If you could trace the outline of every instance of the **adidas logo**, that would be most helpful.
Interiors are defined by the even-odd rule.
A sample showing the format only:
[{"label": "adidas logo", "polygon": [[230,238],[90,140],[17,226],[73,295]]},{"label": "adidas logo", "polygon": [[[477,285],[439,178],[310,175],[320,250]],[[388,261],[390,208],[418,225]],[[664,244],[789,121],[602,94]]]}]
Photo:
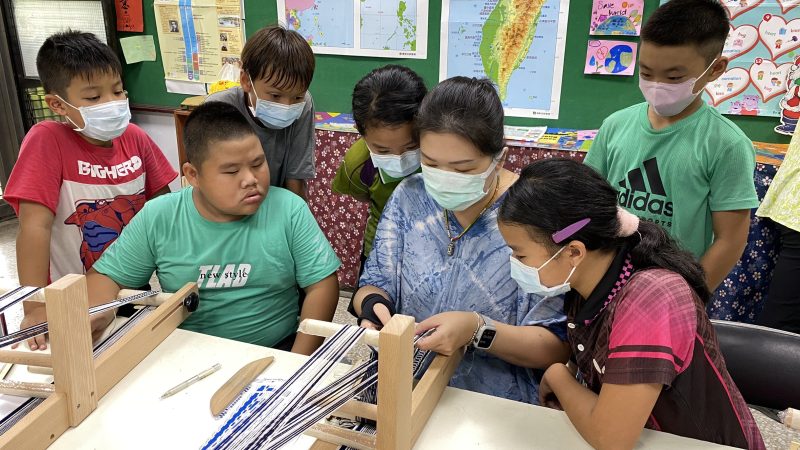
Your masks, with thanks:
[{"label": "adidas logo", "polygon": [[628,172],[627,178],[617,182],[621,189],[618,195],[618,202],[622,207],[643,213],[672,217],[673,213],[673,203],[669,201],[661,178],[656,157],[643,162],[644,172],[638,167]]}]

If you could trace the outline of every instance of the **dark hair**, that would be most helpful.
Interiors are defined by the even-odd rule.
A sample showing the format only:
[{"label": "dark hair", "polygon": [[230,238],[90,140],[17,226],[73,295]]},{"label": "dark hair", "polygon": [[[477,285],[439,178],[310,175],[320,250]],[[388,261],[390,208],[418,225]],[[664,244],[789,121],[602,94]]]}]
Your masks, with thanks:
[{"label": "dark hair", "polygon": [[187,159],[198,170],[207,157],[209,149],[215,142],[239,139],[255,134],[254,130],[240,111],[230,104],[216,101],[212,101],[204,103],[195,109],[189,116],[185,124],[183,140]]},{"label": "dark hair", "polygon": [[490,80],[458,76],[443,81],[427,94],[420,107],[416,122],[418,132],[448,133],[457,135],[469,141],[482,153],[494,157],[500,153],[504,146],[504,133],[503,124],[504,114],[503,107],[496,89]]},{"label": "dark hair", "polygon": [[352,97],[352,111],[356,127],[361,135],[365,134],[366,129],[371,127],[399,125],[413,121],[426,94],[427,89],[421,77],[411,69],[398,65],[389,65],[375,69],[361,79],[355,86]]},{"label": "dark hair", "polygon": [[70,30],[51,35],[47,38],[39,49],[36,60],[37,70],[45,92],[65,96],[67,88],[75,77],[81,77],[87,80],[96,75],[105,74],[122,75],[122,68],[119,59],[110,47],[98,39],[94,34]]},{"label": "dark hair", "polygon": [[536,161],[523,169],[519,180],[509,188],[499,212],[499,221],[524,226],[535,241],[549,247],[552,254],[561,247],[552,241],[552,234],[587,217],[592,220],[568,239],[583,242],[587,249],[608,252],[617,252],[627,243],[632,245],[630,252],[634,269],[661,268],[675,272],[684,278],[705,304],[710,299],[710,293],[706,284],[703,270],[692,254],[684,250],[658,225],[645,221],[640,222],[638,232],[628,237],[618,237],[620,225],[617,215],[617,193],[611,185],[590,167],[573,160],[556,158]]},{"label": "dark hair", "polygon": [[643,42],[647,42],[660,46],[673,46],[694,45],[709,62],[721,54],[730,29],[730,21],[728,13],[724,6],[717,0],[670,0],[657,9],[642,27],[641,38]]},{"label": "dark hair", "polygon": [[297,85],[307,91],[312,81],[315,68],[315,58],[310,46],[300,34],[277,25],[273,25],[261,29],[248,39],[244,46],[241,56],[242,67],[244,71],[252,77],[252,82],[261,79],[271,81],[278,89],[286,89]]}]

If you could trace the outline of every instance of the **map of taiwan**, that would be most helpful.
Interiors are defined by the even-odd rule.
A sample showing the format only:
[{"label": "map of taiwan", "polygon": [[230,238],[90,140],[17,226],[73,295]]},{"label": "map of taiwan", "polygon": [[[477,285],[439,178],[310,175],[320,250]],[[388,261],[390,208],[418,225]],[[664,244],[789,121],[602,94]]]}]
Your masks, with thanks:
[{"label": "map of taiwan", "polygon": [[485,73],[493,81],[498,85],[501,99],[505,100],[508,86],[511,76],[520,66],[527,55],[533,41],[541,13],[544,0],[499,0],[484,24],[482,38],[479,49]]},{"label": "map of taiwan", "polygon": [[439,80],[455,76],[486,77],[496,85],[501,98],[506,116],[558,119],[569,7],[570,0],[442,0],[442,21]]}]

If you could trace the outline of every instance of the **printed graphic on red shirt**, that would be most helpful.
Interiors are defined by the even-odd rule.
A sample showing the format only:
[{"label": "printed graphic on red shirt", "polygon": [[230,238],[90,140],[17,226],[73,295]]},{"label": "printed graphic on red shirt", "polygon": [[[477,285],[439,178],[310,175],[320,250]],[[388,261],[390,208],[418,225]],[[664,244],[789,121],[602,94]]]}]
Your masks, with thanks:
[{"label": "printed graphic on red shirt", "polygon": [[81,229],[82,240],[80,247],[80,256],[84,269],[88,271],[105,250],[119,235],[134,216],[144,205],[146,199],[143,193],[129,195],[119,195],[111,199],[81,200],[75,206],[75,212],[68,216],[64,223],[75,225]]},{"label": "printed graphic on red shirt", "polygon": [[123,135],[113,141],[112,147],[99,147],[90,144],[68,125],[45,121],[35,125],[27,134],[21,148],[19,158],[11,174],[5,193],[7,202],[18,212],[21,200],[44,205],[54,213],[50,242],[50,279],[55,280],[71,273],[82,273],[89,269],[118,236],[134,215],[142,209],[146,198],[151,198],[178,175],[156,144],[136,125],[130,124]]}]

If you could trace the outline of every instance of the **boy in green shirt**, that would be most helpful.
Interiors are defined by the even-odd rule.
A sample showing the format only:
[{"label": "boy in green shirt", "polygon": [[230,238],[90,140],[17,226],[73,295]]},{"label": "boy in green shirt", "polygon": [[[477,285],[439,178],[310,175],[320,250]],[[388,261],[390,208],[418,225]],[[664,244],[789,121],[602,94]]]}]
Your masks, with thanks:
[{"label": "boy in green shirt", "polygon": [[419,142],[414,127],[414,120],[421,102],[427,92],[424,82],[414,71],[400,65],[388,65],[372,71],[359,81],[354,88],[352,100],[353,116],[358,130],[362,137],[349,148],[332,182],[332,190],[370,204],[368,220],[366,226],[361,260],[362,265],[371,251],[377,225],[385,205],[394,190],[405,177],[418,172],[420,167]]},{"label": "boy in green shirt", "polygon": [[[182,324],[182,328],[226,338],[308,354],[321,345],[322,339],[297,333],[298,317],[331,321],[338,301],[338,281],[335,273],[340,263],[303,200],[285,189],[270,186],[269,169],[257,135],[242,114],[233,106],[218,102],[206,102],[192,113],[186,123],[184,141],[188,161],[182,169],[191,187],[148,203],[87,275],[91,305],[114,299],[122,286],[138,286],[145,284],[155,270],[164,291],[174,292],[187,282],[197,281],[201,299],[199,308]],[[305,290],[306,296],[301,312],[298,305],[298,285]]]},{"label": "boy in green shirt", "polygon": [[655,11],[643,28],[639,54],[640,88],[647,102],[617,112],[605,120],[585,160],[617,189],[619,205],[644,219],[661,225],[688,250],[701,260],[710,290],[714,291],[738,261],[746,245],[750,221],[750,209],[759,206],[754,185],[755,153],[752,143],[738,127],[704,102],[700,95],[706,84],[717,79],[725,72],[728,62],[722,51],[730,26],[726,9],[715,0],[672,0]]}]

